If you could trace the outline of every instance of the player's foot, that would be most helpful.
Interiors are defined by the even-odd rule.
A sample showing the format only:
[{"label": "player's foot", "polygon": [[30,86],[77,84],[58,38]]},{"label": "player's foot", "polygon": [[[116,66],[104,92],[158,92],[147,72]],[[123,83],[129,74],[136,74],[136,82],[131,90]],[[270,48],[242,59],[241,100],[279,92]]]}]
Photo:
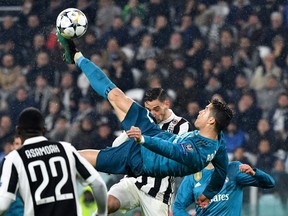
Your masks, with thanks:
[{"label": "player's foot", "polygon": [[75,45],[72,39],[68,39],[64,38],[61,34],[57,32],[57,40],[63,47],[65,51],[63,57],[64,57],[64,61],[69,64],[74,64],[74,56],[77,51],[75,47]]}]

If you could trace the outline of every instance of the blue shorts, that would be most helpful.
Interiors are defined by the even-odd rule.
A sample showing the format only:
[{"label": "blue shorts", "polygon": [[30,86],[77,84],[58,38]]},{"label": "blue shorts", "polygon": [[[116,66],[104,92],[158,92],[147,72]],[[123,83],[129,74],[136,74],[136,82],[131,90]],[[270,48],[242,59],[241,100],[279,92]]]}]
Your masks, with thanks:
[{"label": "blue shorts", "polygon": [[[131,176],[138,176],[143,174],[143,162],[141,154],[141,146],[133,140],[135,139],[131,139],[117,147],[109,148],[100,151],[98,155],[96,163],[96,167],[97,171],[113,174],[127,174]],[[149,111],[135,102],[134,102],[130,108],[125,118],[121,124],[124,130],[130,130],[131,126],[135,126],[140,128],[143,134],[150,136],[153,136],[159,133],[163,132],[159,127],[154,121],[152,116]]]}]

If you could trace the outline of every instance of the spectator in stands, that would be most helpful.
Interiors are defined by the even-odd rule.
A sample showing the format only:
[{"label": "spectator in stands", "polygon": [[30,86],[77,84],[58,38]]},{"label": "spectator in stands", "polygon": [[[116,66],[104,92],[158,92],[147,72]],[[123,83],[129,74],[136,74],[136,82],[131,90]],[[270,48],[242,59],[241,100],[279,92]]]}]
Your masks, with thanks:
[{"label": "spectator in stands", "polygon": [[68,72],[66,72],[62,74],[61,82],[59,87],[57,90],[57,96],[62,99],[63,106],[63,110],[65,114],[65,115],[69,120],[70,121],[74,116],[78,109],[78,104],[79,100],[82,96],[81,90],[75,84],[72,73]]},{"label": "spectator in stands", "polygon": [[201,94],[199,89],[196,84],[197,84],[197,81],[194,74],[190,73],[186,73],[183,78],[183,80],[182,82],[176,90],[175,88],[176,95],[176,99],[174,103],[174,106],[175,112],[182,114],[184,114],[187,110],[187,106],[190,100],[191,101],[199,101],[199,98]]},{"label": "spectator in stands", "polygon": [[235,84],[234,89],[233,89],[229,98],[231,102],[232,102],[235,104],[239,101],[243,94],[248,93],[252,95],[254,99],[255,97],[256,99],[256,92],[252,89],[251,89],[249,85],[249,81],[247,76],[245,73],[239,72],[241,73],[238,73],[235,80]]},{"label": "spectator in stands", "polygon": [[127,34],[127,28],[124,24],[120,16],[115,16],[113,21],[112,25],[109,30],[105,33],[103,35],[101,38],[102,44],[107,44],[108,40],[112,38],[116,39],[120,47],[127,45],[130,39]]},{"label": "spectator in stands", "polygon": [[236,105],[235,114],[235,119],[239,128],[243,130],[246,133],[251,133],[251,132],[256,130],[258,121],[259,121],[262,116],[262,111],[259,107],[258,109],[255,99],[252,94],[248,93],[244,93]]},{"label": "spectator in stands", "polygon": [[3,149],[3,146],[6,141],[15,133],[15,129],[12,124],[12,121],[9,115],[7,114],[3,114],[0,118],[0,151],[4,150]]},{"label": "spectator in stands", "polygon": [[100,122],[102,121],[98,122],[96,126],[97,126],[97,133],[98,135],[96,140],[94,144],[94,148],[97,149],[104,149],[107,147],[111,147],[114,140],[115,140],[116,136],[114,135],[108,122]]},{"label": "spectator in stands", "polygon": [[263,139],[268,139],[271,145],[271,151],[274,152],[277,150],[278,146],[277,143],[278,145],[277,137],[275,133],[272,129],[267,119],[263,118],[262,118],[258,121],[257,126],[257,130],[255,131],[250,131],[252,132],[247,135],[249,136],[248,139],[247,145],[245,145],[245,148],[247,151],[256,155],[258,150],[258,148],[257,144]]},{"label": "spectator in stands", "polygon": [[121,8],[120,7],[116,5],[114,0],[100,0],[98,4],[98,8],[96,14],[96,26],[99,27],[101,35],[109,30],[109,29],[112,25],[113,21],[116,16],[120,16],[121,12]]},{"label": "spectator in stands", "polygon": [[173,60],[176,56],[181,56],[185,58],[186,53],[183,45],[183,41],[182,36],[180,33],[176,32],[174,32],[171,36],[169,40],[169,44],[164,48],[159,56],[158,60],[160,65],[164,68],[168,70],[169,69],[171,69]]},{"label": "spectator in stands", "polygon": [[47,81],[50,86],[54,87],[55,85],[55,78],[56,74],[54,66],[51,64],[50,59],[49,53],[46,51],[41,51],[37,53],[35,58],[35,62],[32,68],[30,69],[26,75],[29,85],[29,86],[34,87],[35,87],[35,82],[36,78],[38,75],[42,75]]},{"label": "spectator in stands", "polygon": [[177,31],[181,33],[183,40],[183,46],[186,50],[187,49],[193,44],[194,40],[203,38],[202,37],[202,35],[198,27],[192,21],[192,19],[190,15],[186,14],[185,13],[182,17],[180,25]]},{"label": "spectator in stands", "polygon": [[275,162],[276,161],[276,157],[273,154],[271,150],[271,145],[268,139],[261,139],[259,143],[258,144],[258,150],[256,166],[257,167],[262,170],[268,173],[271,173],[272,170]]},{"label": "spectator in stands", "polygon": [[53,97],[54,91],[52,87],[48,84],[47,80],[42,74],[38,74],[35,79],[35,86],[30,92],[30,94],[33,99],[37,105],[38,109],[44,114],[47,114],[47,110],[48,104],[52,97]]},{"label": "spectator in stands", "polygon": [[[45,116],[45,125],[48,135],[55,127],[55,125],[58,118],[59,117],[63,115],[64,115],[63,109],[63,105],[61,101],[58,97],[53,97],[49,102],[48,107],[48,111],[46,115]],[[65,117],[67,118],[66,115]]]},{"label": "spectator in stands", "polygon": [[[283,16],[280,12],[276,11],[274,11],[270,16],[271,25],[268,26],[264,29],[262,34],[260,38],[259,38],[261,46],[262,45],[272,47],[273,39],[275,36],[279,35],[285,38],[288,33],[288,28],[284,25],[283,20]],[[284,42],[287,43],[287,40]]]},{"label": "spectator in stands", "polygon": [[[269,121],[273,130],[274,131],[275,131],[277,135],[283,142],[287,136],[288,132],[288,94],[284,92],[278,96],[276,107],[275,105],[274,109],[273,107],[269,114]],[[287,147],[284,149],[288,150]]]},{"label": "spectator in stands", "polygon": [[201,64],[201,68],[198,70],[197,71],[197,86],[201,89],[202,89],[206,86],[208,82],[210,77],[213,75],[214,63],[212,58],[207,57],[207,58],[204,59]]},{"label": "spectator in stands", "polygon": [[61,116],[58,116],[55,122],[55,126],[54,127],[47,135],[51,140],[58,140],[67,141],[67,142],[71,141],[72,132],[71,131],[71,126],[67,119],[64,115],[59,115]]},{"label": "spectator in stands", "polygon": [[145,20],[145,17],[146,13],[144,9],[141,4],[140,4],[138,0],[128,0],[127,4],[123,7],[121,14],[121,17],[125,24],[127,24],[131,22],[133,18],[137,16],[138,17],[143,21]]},{"label": "spectator in stands", "polygon": [[218,77],[219,75],[219,80],[222,84],[222,87],[227,90],[225,91],[232,92],[235,86],[236,75],[240,73],[240,69],[236,66],[233,63],[233,58],[230,53],[226,53],[222,55],[221,55],[219,72]]},{"label": "spectator in stands", "polygon": [[207,51],[206,45],[203,40],[203,39],[198,38],[200,39],[196,39],[192,42],[192,46],[188,48],[186,52],[187,58],[187,66],[193,68],[200,74],[199,71],[201,70],[202,64],[202,63],[206,57],[208,57],[210,53],[208,49]]},{"label": "spectator in stands", "polygon": [[150,29],[150,33],[152,34],[153,40],[153,46],[162,49],[168,44],[170,38],[171,32],[172,34],[172,29],[169,23],[168,24],[168,19],[166,16],[162,15],[158,15],[156,18],[155,24]]},{"label": "spectator in stands", "polygon": [[[186,60],[185,56],[179,54],[178,56],[178,54],[172,57],[172,67],[168,69],[168,74],[169,72],[168,79],[172,81],[169,82],[169,88],[170,88],[176,92],[180,85],[181,86],[184,80],[185,75],[190,73],[191,74],[194,76],[196,76],[197,72],[193,69],[192,68],[188,68],[186,65],[187,60]],[[167,80],[167,84],[168,86],[168,82]]]},{"label": "spectator in stands", "polygon": [[202,96],[199,99],[200,106],[203,107],[205,106],[205,102],[211,100],[212,96],[216,94],[221,95],[222,98],[224,98],[224,101],[227,103],[226,101],[228,101],[228,96],[226,90],[222,87],[222,83],[219,80],[218,76],[214,75],[213,75],[209,77],[209,79],[202,92]]},{"label": "spectator in stands", "polygon": [[145,60],[144,70],[142,71],[141,72],[141,76],[139,80],[138,86],[141,88],[146,89],[148,88],[148,84],[149,80],[153,77],[155,77],[159,78],[161,83],[164,82],[165,78],[163,71],[161,71],[161,68],[159,68],[158,64],[155,58],[150,57]]},{"label": "spectator in stands", "polygon": [[247,22],[243,25],[241,30],[240,31],[240,35],[244,35],[242,36],[247,37],[251,40],[251,45],[252,43],[255,47],[260,44],[259,40],[260,36],[261,36],[263,31],[263,27],[261,22],[257,13],[254,12],[249,15]]},{"label": "spectator in stands", "polygon": [[110,76],[109,76],[111,80],[125,92],[126,91],[130,89],[134,88],[134,78],[131,69],[128,64],[127,65],[119,55],[116,54],[112,56],[112,62],[111,67],[108,68]]},{"label": "spectator in stands", "polygon": [[239,29],[241,29],[245,22],[247,22],[249,15],[252,13],[253,9],[249,0],[234,0],[229,9],[229,13],[226,18],[226,23],[229,23],[227,24],[235,26]]},{"label": "spectator in stands", "polygon": [[112,131],[115,131],[113,132],[120,130],[120,124],[115,113],[114,112],[111,106],[107,100],[104,100],[99,103],[97,107],[97,114],[99,114],[95,117],[97,118],[97,122],[103,122],[108,123]]},{"label": "spectator in stands", "polygon": [[78,104],[78,108],[77,111],[75,115],[71,121],[73,125],[74,128],[80,126],[80,123],[84,117],[85,118],[87,116],[93,120],[94,121],[96,121],[96,115],[97,115],[92,105],[90,99],[86,97],[81,97]]},{"label": "spectator in stands", "polygon": [[36,34],[40,34],[42,30],[42,25],[39,16],[36,14],[29,14],[27,18],[27,22],[25,26],[23,27],[21,35],[21,39],[23,42],[26,49],[29,49],[33,44],[33,39]]},{"label": "spectator in stands", "polygon": [[256,91],[257,101],[257,106],[262,109],[264,118],[268,118],[268,116],[271,110],[277,103],[277,99],[279,94],[285,91],[283,87],[281,85],[279,80],[273,75],[271,75],[267,77],[266,84],[264,88],[260,90]]},{"label": "spectator in stands", "polygon": [[15,60],[14,55],[6,53],[8,54],[4,54],[1,60],[0,73],[0,87],[2,91],[3,96],[7,98],[7,97],[12,90],[13,90],[15,81],[16,81],[17,77],[21,75],[22,71],[21,70],[22,68],[18,65],[16,64]]},{"label": "spectator in stands", "polygon": [[279,35],[277,35],[273,38],[272,43],[272,52],[275,58],[275,62],[281,69],[285,69],[287,65],[286,62],[288,54],[287,49],[287,42],[285,43],[283,36]]},{"label": "spectator in stands", "polygon": [[245,134],[238,126],[235,121],[231,121],[230,123],[224,132],[226,143],[227,152],[231,154],[239,147],[244,147],[244,146],[246,142]]},{"label": "spectator in stands", "polygon": [[143,25],[143,21],[140,16],[135,16],[131,18],[131,21],[129,25],[128,26],[128,34],[130,39],[129,44],[131,44],[133,50],[135,50],[140,44],[143,37],[143,35],[147,34],[148,32],[147,28]]},{"label": "spectator in stands", "polygon": [[106,48],[102,53],[102,58],[103,66],[106,67],[110,67],[112,63],[112,57],[115,55],[119,55],[124,61],[128,58],[127,57],[123,51],[122,52],[120,45],[119,47],[118,41],[114,38],[112,38],[108,40]]},{"label": "spectator in stands", "polygon": [[96,149],[96,145],[95,144],[97,141],[98,136],[97,135],[96,125],[95,124],[96,122],[92,120],[89,116],[85,116],[80,122],[80,124],[76,131],[74,136],[71,139],[71,141],[76,149],[78,150],[87,149]]},{"label": "spectator in stands", "polygon": [[258,50],[254,49],[254,47],[255,45],[252,46],[250,38],[247,36],[241,36],[239,39],[239,45],[236,51],[236,53],[234,53],[234,58],[233,60],[234,64],[238,66],[240,70],[241,70],[246,73],[247,76],[250,77],[252,73],[252,72],[260,63],[260,59]]},{"label": "spectator in stands", "polygon": [[79,48],[82,50],[83,50],[83,54],[89,58],[94,54],[100,51],[101,49],[101,47],[98,34],[93,30],[95,29],[89,28],[87,31],[80,40]]},{"label": "spectator in stands", "polygon": [[215,55],[218,56],[222,56],[222,54],[230,54],[232,57],[232,55],[236,50],[237,47],[235,42],[236,42],[237,39],[235,34],[237,33],[233,32],[233,28],[228,26],[224,26],[221,30],[220,28],[220,40],[217,46],[216,52],[219,52]]},{"label": "spectator in stands", "polygon": [[280,67],[277,66],[275,62],[275,58],[273,54],[268,51],[269,52],[263,55],[262,58],[263,64],[259,65],[255,70],[251,78],[250,85],[254,90],[262,90],[267,82],[267,78],[271,75],[273,75],[280,81],[282,75],[282,71]]},{"label": "spectator in stands", "polygon": [[144,68],[145,62],[147,58],[155,58],[159,55],[160,51],[158,48],[153,46],[152,40],[152,36],[149,34],[144,34],[141,39],[140,44],[136,49],[132,65],[136,68],[140,70],[143,70]]},{"label": "spectator in stands", "polygon": [[3,18],[0,29],[1,29],[0,34],[0,52],[1,54],[1,50],[4,48],[3,45],[6,41],[11,40],[19,43],[19,31],[17,28],[15,20],[12,15],[5,15]]},{"label": "spectator in stands", "polygon": [[21,87],[17,89],[16,93],[15,98],[12,98],[8,105],[9,107],[8,111],[12,121],[12,126],[15,127],[16,127],[17,119],[19,115],[22,111],[23,110],[28,107],[36,107],[36,103],[35,102],[29,95],[29,93],[27,89],[23,87]]},{"label": "spectator in stands", "polygon": [[147,4],[147,17],[146,21],[147,25],[152,26],[156,23],[159,15],[166,17],[166,21],[170,21],[170,16],[169,3],[163,0],[149,0]]}]

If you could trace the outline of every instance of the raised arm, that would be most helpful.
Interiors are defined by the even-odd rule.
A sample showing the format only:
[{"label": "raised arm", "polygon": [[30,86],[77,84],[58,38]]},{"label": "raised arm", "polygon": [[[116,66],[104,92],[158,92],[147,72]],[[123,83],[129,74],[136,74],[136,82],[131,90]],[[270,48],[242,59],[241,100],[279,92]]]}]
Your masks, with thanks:
[{"label": "raised arm", "polygon": [[273,188],[275,185],[275,181],[270,175],[259,169],[254,169],[247,164],[242,164],[239,162],[240,163],[235,166],[239,166],[234,168],[239,169],[239,171],[236,178],[237,184],[243,187],[249,186],[253,186],[262,188],[266,189]]}]

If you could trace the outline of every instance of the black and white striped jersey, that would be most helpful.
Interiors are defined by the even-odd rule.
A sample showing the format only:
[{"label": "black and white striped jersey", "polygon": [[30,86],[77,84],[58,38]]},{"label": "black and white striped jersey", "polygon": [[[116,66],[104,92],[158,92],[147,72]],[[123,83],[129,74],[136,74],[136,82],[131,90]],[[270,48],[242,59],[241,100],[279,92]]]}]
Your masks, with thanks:
[{"label": "black and white striped jersey", "polygon": [[79,203],[79,198],[77,188],[77,180],[85,185],[89,184],[97,178],[97,171],[83,158],[79,154],[71,144],[63,142],[56,142],[48,141],[43,135],[26,140],[21,148],[13,151],[5,157],[0,170],[0,196],[9,198],[15,200],[17,192],[19,191],[20,196],[24,202],[24,215],[30,216],[37,215],[46,216],[81,215],[81,209]]},{"label": "black and white striped jersey", "polygon": [[[135,184],[137,188],[157,199],[162,201],[167,204],[169,204],[171,196],[174,191],[174,186],[175,178],[170,176],[163,178],[152,177],[144,176],[138,176]],[[175,134],[181,134],[185,132],[193,130],[192,129],[192,125],[185,119],[181,117],[175,115],[173,111],[171,110],[170,110],[172,113],[170,117],[166,120],[160,123],[159,125],[161,129],[166,130]]]}]

